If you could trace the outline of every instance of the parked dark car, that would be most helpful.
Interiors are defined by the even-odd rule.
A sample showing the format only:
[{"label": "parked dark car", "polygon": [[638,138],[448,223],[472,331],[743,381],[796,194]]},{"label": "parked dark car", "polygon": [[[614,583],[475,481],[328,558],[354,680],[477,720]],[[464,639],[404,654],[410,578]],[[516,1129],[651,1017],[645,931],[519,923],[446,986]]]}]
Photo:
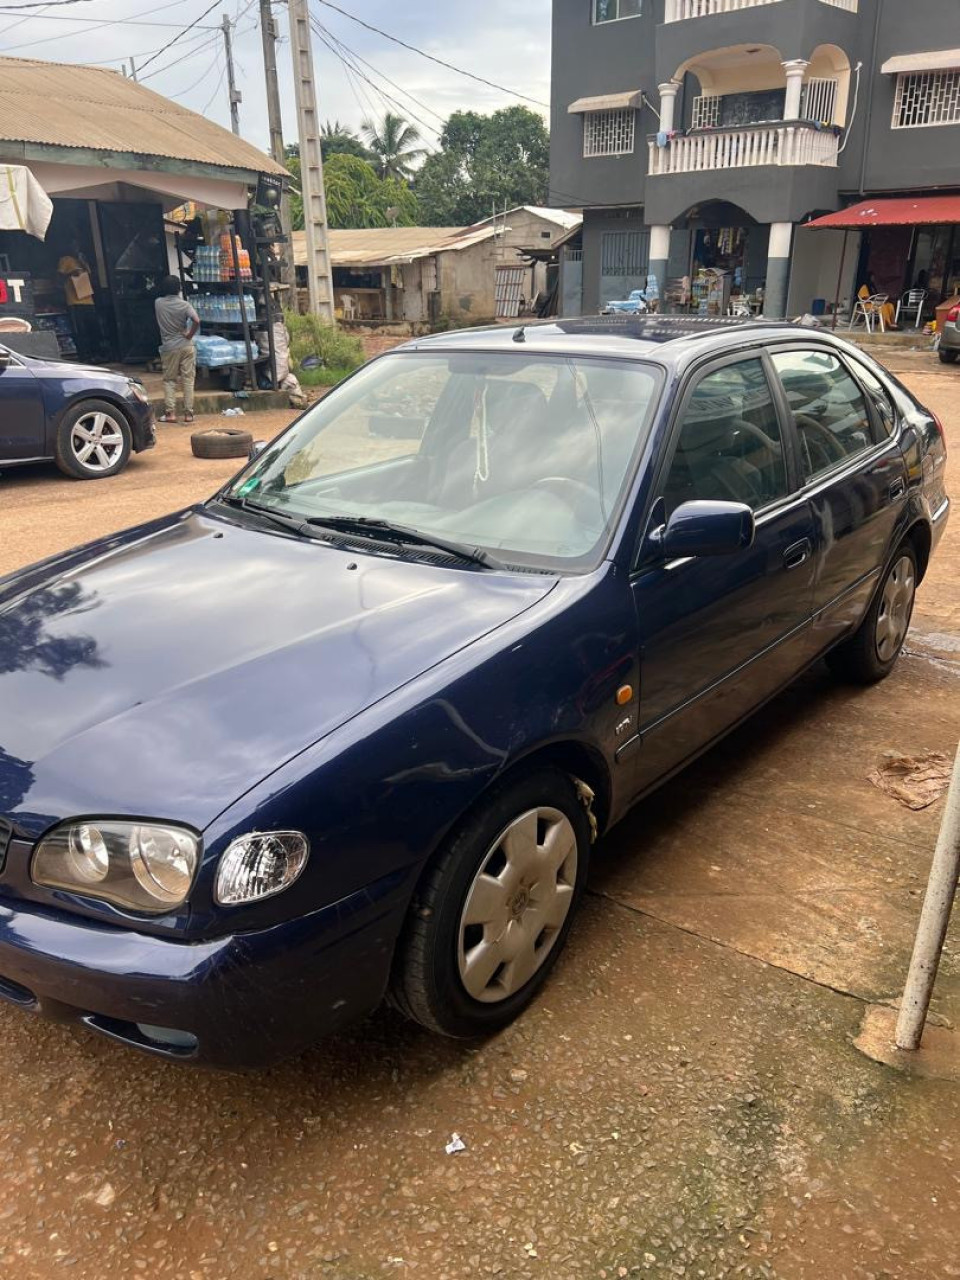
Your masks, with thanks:
[{"label": "parked dark car", "polygon": [[946,523],[945,446],[940,423],[870,358],[823,332],[760,324],[611,318],[449,334],[417,341],[371,362],[295,423],[210,501],[18,572],[0,585],[0,996],[172,1059],[262,1065],[375,1008],[387,991],[406,1014],[440,1033],[469,1037],[503,1026],[530,1002],[559,955],[586,877],[591,844],[637,801],[824,655],[839,674],[866,683],[886,677],[899,657],[919,584]]},{"label": "parked dark car", "polygon": [[104,369],[17,354],[0,344],[0,468],[42,461],[55,461],[64,473],[77,479],[100,479],[118,474],[127,464],[131,453],[149,449],[156,443],[154,417],[146,390],[138,380]]}]

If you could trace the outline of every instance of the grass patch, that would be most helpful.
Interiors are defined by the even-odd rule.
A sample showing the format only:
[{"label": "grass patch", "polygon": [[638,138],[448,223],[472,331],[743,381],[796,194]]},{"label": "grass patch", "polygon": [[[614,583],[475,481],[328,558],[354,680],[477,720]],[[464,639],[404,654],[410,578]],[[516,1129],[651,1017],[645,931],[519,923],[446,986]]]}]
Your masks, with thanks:
[{"label": "grass patch", "polygon": [[302,386],[307,387],[331,387],[336,385],[354,371],[352,368],[329,368],[320,366],[306,369],[298,369],[297,376]]},{"label": "grass patch", "polygon": [[[291,367],[303,386],[332,386],[364,362],[363,348],[359,339],[345,333],[334,325],[325,324],[314,314],[301,315],[287,310],[285,320],[290,337]],[[304,369],[302,362],[311,357],[320,363]]]}]

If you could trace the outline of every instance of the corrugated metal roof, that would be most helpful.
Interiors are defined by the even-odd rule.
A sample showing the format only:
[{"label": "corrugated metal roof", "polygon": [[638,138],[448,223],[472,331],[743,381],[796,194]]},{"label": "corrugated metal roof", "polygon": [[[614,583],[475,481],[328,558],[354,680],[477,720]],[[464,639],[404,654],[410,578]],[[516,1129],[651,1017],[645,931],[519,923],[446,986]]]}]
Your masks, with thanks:
[{"label": "corrugated metal roof", "polygon": [[31,143],[177,159],[255,172],[280,173],[285,171],[267,155],[220,126],[120,74],[105,68],[0,57],[0,141]]},{"label": "corrugated metal roof", "polygon": [[[493,237],[496,233],[491,225],[477,228],[427,227],[410,227],[334,230],[329,233],[331,262],[334,266],[351,267],[395,265],[409,262],[441,252],[458,251]],[[305,231],[295,231],[292,236],[295,263],[306,266],[307,259]]]},{"label": "corrugated metal roof", "polygon": [[828,214],[809,222],[805,226],[816,228],[867,229],[874,226],[913,225],[960,223],[960,196],[943,195],[912,198],[895,198],[863,202],[840,211]]}]

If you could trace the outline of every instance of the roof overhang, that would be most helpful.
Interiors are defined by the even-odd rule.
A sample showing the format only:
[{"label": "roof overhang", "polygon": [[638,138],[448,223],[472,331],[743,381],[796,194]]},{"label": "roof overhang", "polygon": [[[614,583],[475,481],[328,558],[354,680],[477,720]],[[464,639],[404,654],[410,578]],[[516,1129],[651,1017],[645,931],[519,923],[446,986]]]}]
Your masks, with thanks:
[{"label": "roof overhang", "polygon": [[933,196],[866,201],[843,210],[825,215],[806,224],[807,227],[826,229],[847,229],[868,230],[872,227],[926,225],[960,223],[960,195]]},{"label": "roof overhang", "polygon": [[882,74],[895,74],[941,70],[960,70],[960,48],[945,50],[931,51],[900,55],[890,58],[882,64],[881,70]]},{"label": "roof overhang", "polygon": [[643,95],[642,90],[636,90],[579,99],[569,105],[568,114],[580,114],[611,110],[636,109],[641,108]]}]

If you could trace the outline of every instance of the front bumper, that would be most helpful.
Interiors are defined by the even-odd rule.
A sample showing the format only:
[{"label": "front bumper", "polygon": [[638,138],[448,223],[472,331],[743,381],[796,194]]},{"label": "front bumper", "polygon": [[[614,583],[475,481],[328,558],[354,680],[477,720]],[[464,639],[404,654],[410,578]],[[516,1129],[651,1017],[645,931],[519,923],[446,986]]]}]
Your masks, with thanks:
[{"label": "front bumper", "polygon": [[941,334],[940,343],[940,349],[952,351],[960,351],[960,325],[949,323],[945,323]]},{"label": "front bumper", "polygon": [[141,452],[156,446],[156,424],[154,412],[152,405],[144,402],[135,397],[131,396],[126,401],[126,407],[132,430],[132,444],[134,452]]},{"label": "front bumper", "polygon": [[0,902],[0,999],[60,1021],[80,1023],[108,1037],[169,1059],[238,1068],[261,1068],[304,1049],[324,1035],[371,1012],[382,999],[411,887],[406,873],[399,873],[324,909],[260,932],[241,934],[193,944],[138,933],[25,903]]}]

